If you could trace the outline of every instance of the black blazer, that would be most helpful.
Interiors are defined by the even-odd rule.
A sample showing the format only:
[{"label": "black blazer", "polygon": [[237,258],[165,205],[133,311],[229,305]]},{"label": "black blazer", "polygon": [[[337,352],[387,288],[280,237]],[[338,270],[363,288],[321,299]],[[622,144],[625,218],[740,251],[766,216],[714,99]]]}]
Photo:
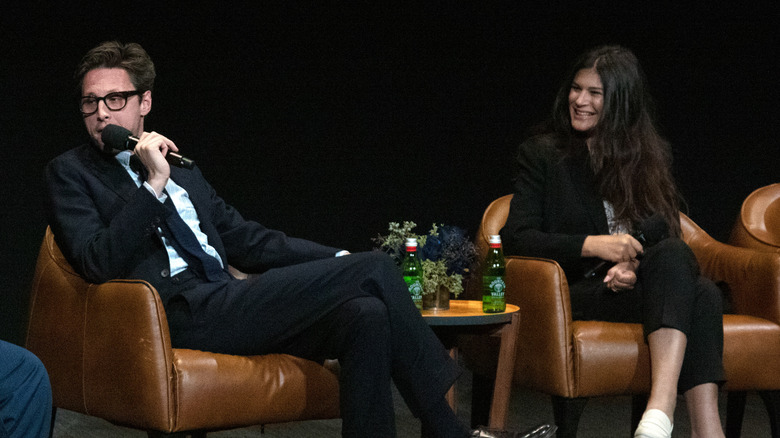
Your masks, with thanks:
[{"label": "black blazer", "polygon": [[[87,144],[62,154],[47,165],[45,175],[47,194],[47,218],[59,246],[76,271],[92,282],[100,283],[117,278],[144,279],[160,290],[170,288],[168,255],[157,231],[168,215],[175,214],[174,210],[160,202],[144,187],[138,188],[124,169],[113,156],[101,152],[95,146]],[[268,229],[256,222],[245,220],[238,212],[219,197],[197,168],[190,170],[172,167],[171,178],[187,191],[199,217],[202,230],[223,261],[245,272],[260,273],[269,269],[334,256],[338,249],[287,236],[281,232]],[[199,304],[206,296],[184,295],[191,304]]]},{"label": "black blazer", "polygon": [[583,278],[583,273],[600,261],[594,258],[582,258],[581,253],[584,240],[589,235],[610,234],[602,198],[597,195],[587,153],[567,155],[559,147],[561,141],[551,135],[542,135],[530,139],[522,144],[517,157],[518,169],[515,190],[506,224],[500,232],[505,253],[511,255],[541,257],[556,260],[564,270],[570,282]]}]

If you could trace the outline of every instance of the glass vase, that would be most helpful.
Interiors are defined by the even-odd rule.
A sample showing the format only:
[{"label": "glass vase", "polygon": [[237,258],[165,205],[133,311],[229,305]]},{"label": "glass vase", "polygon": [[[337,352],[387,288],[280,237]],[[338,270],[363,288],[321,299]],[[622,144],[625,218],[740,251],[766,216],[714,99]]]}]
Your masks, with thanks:
[{"label": "glass vase", "polygon": [[447,288],[440,286],[432,293],[427,293],[422,296],[422,306],[423,310],[445,310],[449,309],[450,293]]}]

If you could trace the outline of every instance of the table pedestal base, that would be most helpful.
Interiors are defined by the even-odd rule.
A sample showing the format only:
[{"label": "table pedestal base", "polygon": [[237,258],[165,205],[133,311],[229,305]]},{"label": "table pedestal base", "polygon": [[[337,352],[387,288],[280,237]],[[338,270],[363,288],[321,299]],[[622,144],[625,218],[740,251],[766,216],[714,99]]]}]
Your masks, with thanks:
[{"label": "table pedestal base", "polygon": [[[487,314],[481,313],[481,302],[452,300],[451,305],[451,310],[432,313],[423,312],[423,316],[448,350],[452,358],[458,360],[458,350],[457,339],[459,335],[468,334],[483,334],[500,337],[500,347],[493,395],[490,410],[488,427],[496,429],[505,429],[507,421],[516,354],[517,339],[520,315],[516,306],[507,305],[507,312],[498,314]],[[455,383],[446,394],[446,399],[454,412],[457,412],[457,385]]]}]

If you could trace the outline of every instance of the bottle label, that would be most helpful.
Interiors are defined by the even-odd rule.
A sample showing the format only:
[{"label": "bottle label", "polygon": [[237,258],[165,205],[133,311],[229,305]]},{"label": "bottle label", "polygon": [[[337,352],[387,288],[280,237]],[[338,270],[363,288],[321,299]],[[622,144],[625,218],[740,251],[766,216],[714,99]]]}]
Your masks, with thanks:
[{"label": "bottle label", "polygon": [[505,290],[505,283],[503,277],[493,277],[488,284],[487,287],[491,296],[495,298],[503,298]]},{"label": "bottle label", "polygon": [[483,276],[483,312],[490,313],[501,312],[505,311],[506,306],[505,299],[505,290],[506,286],[503,276]]},{"label": "bottle label", "polygon": [[417,308],[420,309],[422,308],[422,297],[423,287],[421,282],[418,277],[404,277],[404,279],[407,284],[409,292]]}]

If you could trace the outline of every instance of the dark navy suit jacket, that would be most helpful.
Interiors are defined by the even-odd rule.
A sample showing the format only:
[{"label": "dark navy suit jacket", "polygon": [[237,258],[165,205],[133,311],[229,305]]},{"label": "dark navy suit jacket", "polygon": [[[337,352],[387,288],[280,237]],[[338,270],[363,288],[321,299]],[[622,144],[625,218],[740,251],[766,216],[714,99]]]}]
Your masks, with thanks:
[{"label": "dark navy suit jacket", "polygon": [[[160,202],[144,187],[138,187],[114,156],[101,152],[96,146],[86,144],[62,154],[47,165],[45,175],[48,194],[48,220],[58,244],[74,269],[90,281],[99,283],[118,278],[144,279],[157,288],[164,302],[177,292],[171,288],[168,256],[158,231],[168,214],[176,214],[174,210]],[[270,269],[334,256],[339,249],[288,236],[281,232],[268,229],[256,222],[246,220],[232,207],[224,202],[207,182],[197,167],[191,170],[172,167],[171,178],[187,191],[200,219],[201,228],[223,260],[238,269],[250,273],[260,273]],[[197,306],[209,295],[206,287],[183,293],[191,306]]]},{"label": "dark navy suit jacket", "polygon": [[510,205],[509,215],[501,234],[505,253],[509,255],[540,257],[556,260],[564,270],[571,283],[583,277],[583,273],[601,261],[595,258],[582,258],[581,253],[585,238],[589,235],[610,234],[603,201],[596,191],[594,184],[594,177],[586,153],[572,155],[564,153],[560,148],[560,140],[551,135],[542,135],[530,139],[522,144],[517,157],[519,166],[514,195]]}]

